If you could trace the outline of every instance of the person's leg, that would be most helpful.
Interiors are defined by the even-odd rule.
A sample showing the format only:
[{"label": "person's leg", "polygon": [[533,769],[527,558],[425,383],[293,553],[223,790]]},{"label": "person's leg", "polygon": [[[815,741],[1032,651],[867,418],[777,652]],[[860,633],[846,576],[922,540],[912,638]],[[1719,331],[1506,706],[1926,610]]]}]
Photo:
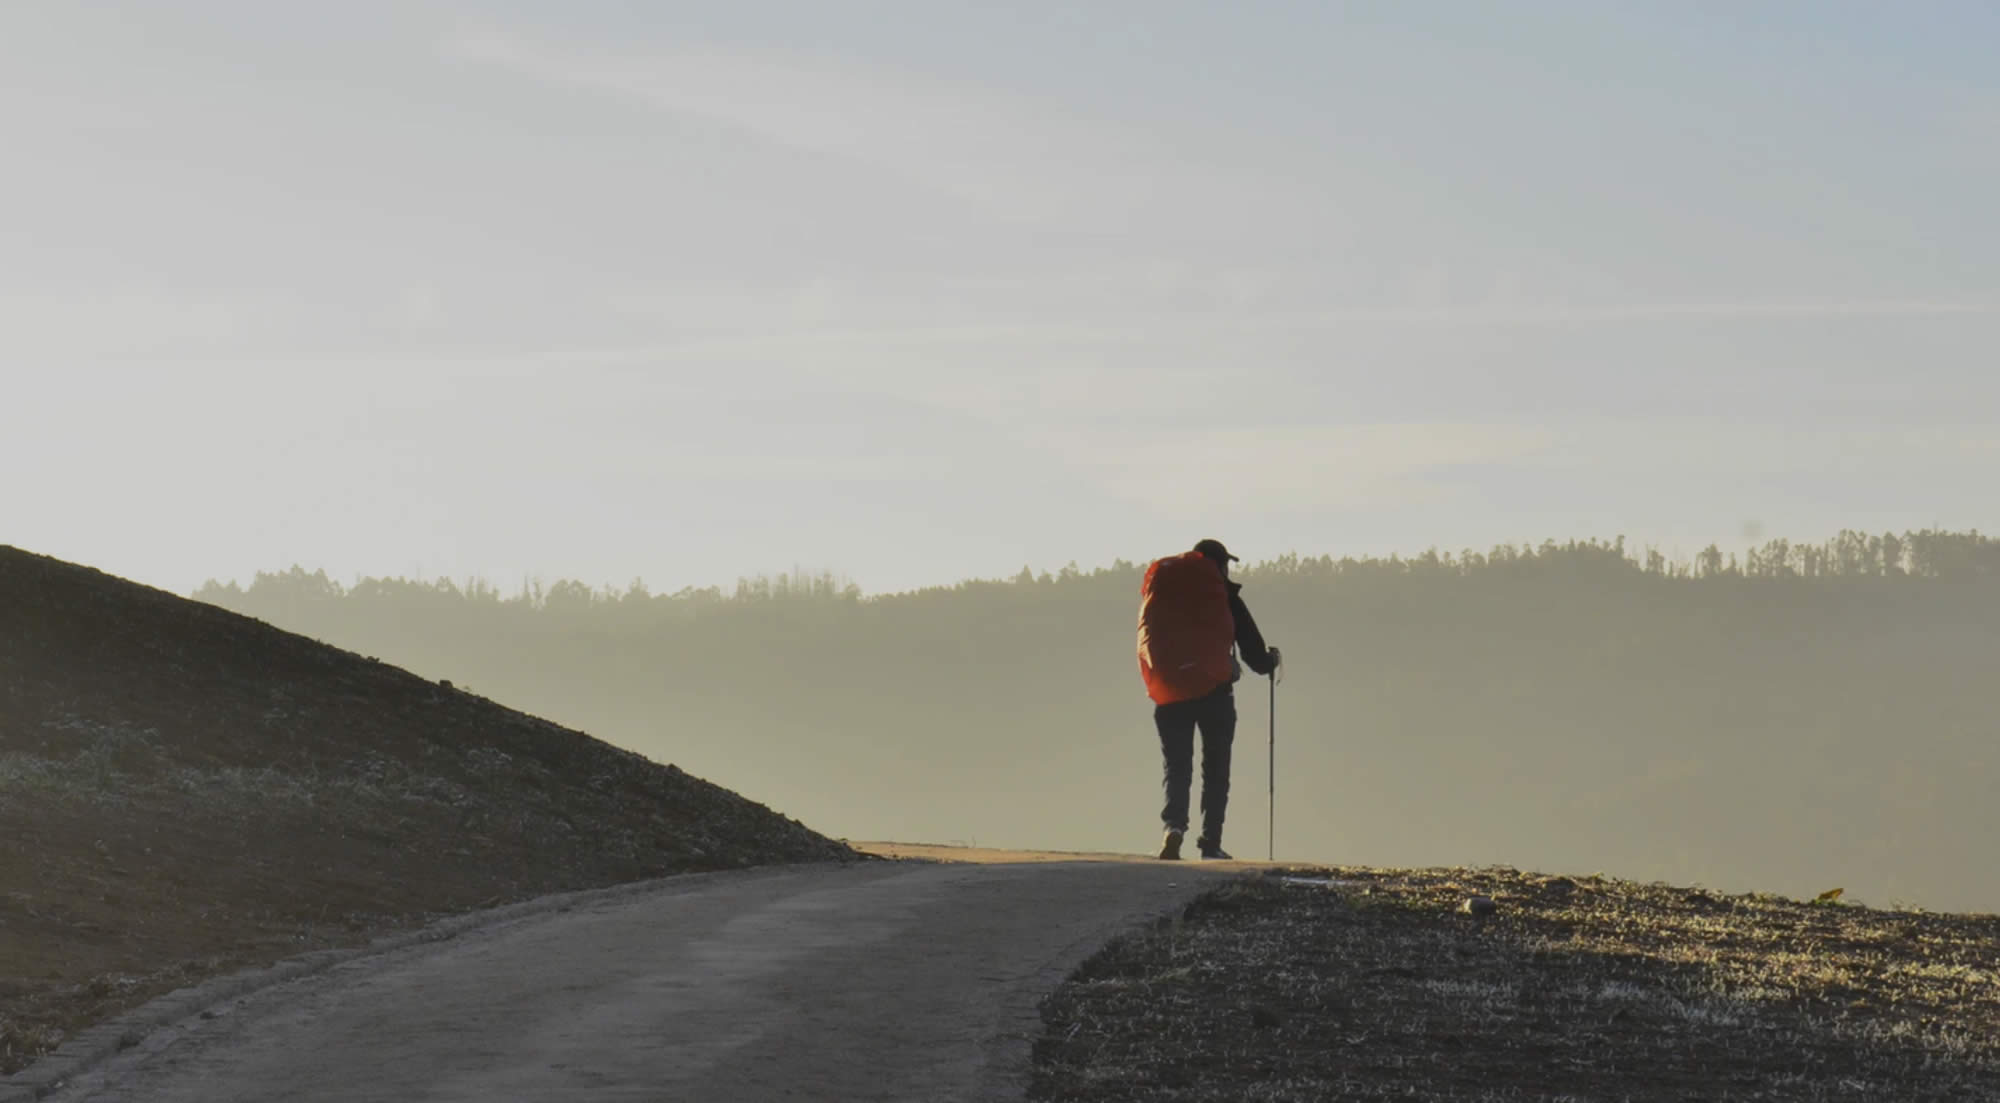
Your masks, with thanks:
[{"label": "person's leg", "polygon": [[1163,758],[1163,788],[1165,803],[1161,813],[1162,824],[1167,831],[1185,834],[1189,824],[1189,802],[1193,768],[1193,742],[1196,723],[1195,702],[1179,702],[1155,707],[1155,717]]},{"label": "person's leg", "polygon": [[1202,850],[1220,849],[1230,787],[1231,755],[1237,718],[1233,694],[1225,691],[1214,694],[1197,702],[1201,707],[1197,715],[1202,745],[1202,789],[1200,801],[1203,825],[1199,843]]}]

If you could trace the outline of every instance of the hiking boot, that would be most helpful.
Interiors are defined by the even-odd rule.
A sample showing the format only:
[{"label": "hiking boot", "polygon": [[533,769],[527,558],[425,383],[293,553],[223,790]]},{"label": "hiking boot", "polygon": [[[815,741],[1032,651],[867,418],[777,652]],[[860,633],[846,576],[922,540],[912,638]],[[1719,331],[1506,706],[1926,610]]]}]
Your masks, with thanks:
[{"label": "hiking boot", "polygon": [[1202,839],[1197,841],[1200,857],[1205,860],[1211,860],[1234,861],[1233,857],[1221,848],[1219,844]]},{"label": "hiking boot", "polygon": [[1179,860],[1181,856],[1181,848],[1184,836],[1184,832],[1170,829],[1165,833],[1158,857],[1163,860]]}]

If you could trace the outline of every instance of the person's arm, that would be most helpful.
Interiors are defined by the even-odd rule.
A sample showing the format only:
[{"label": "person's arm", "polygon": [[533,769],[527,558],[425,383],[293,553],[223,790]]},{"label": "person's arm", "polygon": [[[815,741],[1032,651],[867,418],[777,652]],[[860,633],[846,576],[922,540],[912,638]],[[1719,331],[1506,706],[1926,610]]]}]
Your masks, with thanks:
[{"label": "person's arm", "polygon": [[1270,676],[1278,664],[1277,652],[1267,646],[1257,625],[1239,594],[1232,591],[1230,598],[1231,612],[1235,622],[1236,643],[1244,664],[1257,674]]}]

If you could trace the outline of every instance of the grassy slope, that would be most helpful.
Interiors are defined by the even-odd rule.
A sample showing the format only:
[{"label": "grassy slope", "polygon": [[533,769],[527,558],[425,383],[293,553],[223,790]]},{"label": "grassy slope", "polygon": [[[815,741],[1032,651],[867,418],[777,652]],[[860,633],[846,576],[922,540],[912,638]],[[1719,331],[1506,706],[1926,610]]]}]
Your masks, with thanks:
[{"label": "grassy slope", "polygon": [[0,546],[0,1021],[0,1074],[17,1068],[83,1025],[200,978],[314,949],[350,943],[443,913],[678,872],[856,856],[845,847],[734,793],[579,733],[237,615],[44,557]]},{"label": "grassy slope", "polygon": [[[1046,1003],[1032,1098],[1071,1101],[1404,1099],[1451,1100],[1988,1100],[2000,1098],[2000,916],[1942,916],[1706,892],[1593,877],[1548,877],[1502,869],[1405,871],[1353,868],[1309,871],[1297,881],[1274,875],[1230,885],[1199,900],[1183,915],[1115,943],[1091,960]],[[1495,900],[1497,911],[1480,918],[1459,909],[1475,894]]]}]

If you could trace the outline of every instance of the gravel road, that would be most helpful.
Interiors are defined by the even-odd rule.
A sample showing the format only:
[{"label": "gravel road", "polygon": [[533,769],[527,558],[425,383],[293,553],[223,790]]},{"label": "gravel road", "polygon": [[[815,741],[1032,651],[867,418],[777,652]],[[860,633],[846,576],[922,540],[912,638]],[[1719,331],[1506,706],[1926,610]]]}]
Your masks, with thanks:
[{"label": "gravel road", "polygon": [[349,961],[317,975],[272,987],[155,1034],[49,1096],[60,1103],[366,1100],[977,1100],[1022,1098],[1040,999],[1089,953],[1121,929],[1176,908],[1228,869],[1191,863],[1050,861],[997,864],[943,864],[904,861],[750,871],[660,882],[657,888],[476,928],[452,939]]}]

